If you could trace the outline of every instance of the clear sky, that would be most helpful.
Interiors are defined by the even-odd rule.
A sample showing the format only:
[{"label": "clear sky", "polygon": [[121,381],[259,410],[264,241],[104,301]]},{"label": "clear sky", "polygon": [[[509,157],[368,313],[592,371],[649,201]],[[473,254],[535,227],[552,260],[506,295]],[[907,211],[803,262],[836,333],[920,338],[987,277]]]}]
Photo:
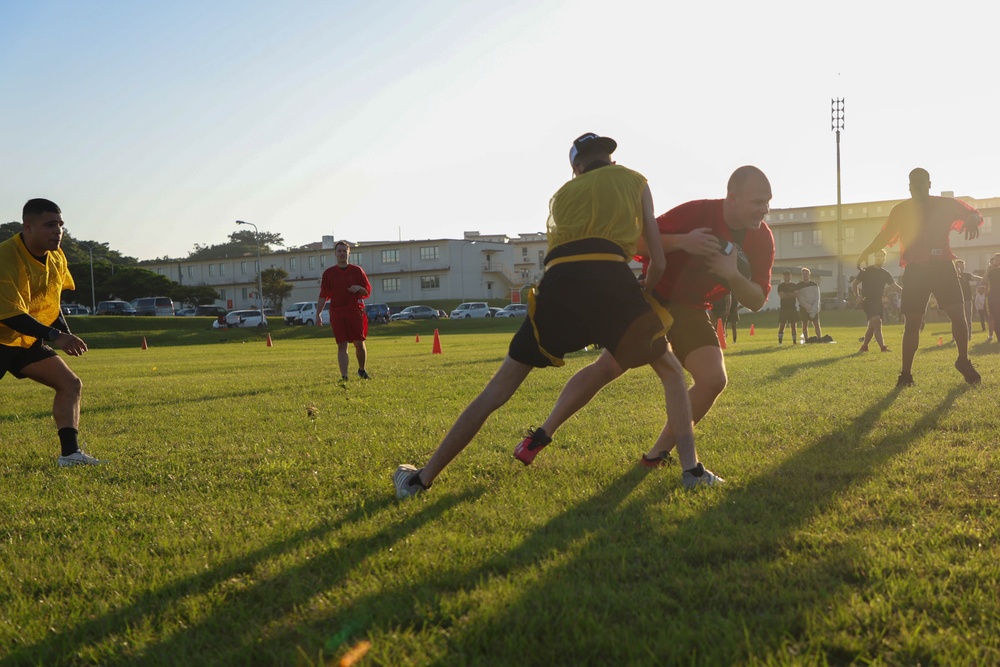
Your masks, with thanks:
[{"label": "clear sky", "polygon": [[548,198],[571,175],[566,156],[572,139],[589,130],[618,140],[617,161],[648,176],[658,213],[689,199],[721,197],[730,171],[741,164],[754,163],[771,177],[774,208],[836,202],[835,136],[830,127],[830,98],[846,98],[846,123],[841,142],[844,202],[907,197],[907,171],[918,165],[930,170],[933,188],[975,197],[1000,197],[1000,52],[993,41],[1000,2],[947,2],[662,2],[567,0],[300,1],[212,0],[57,2],[0,2],[0,221],[19,220],[23,201],[39,195],[59,202],[74,237],[99,240],[140,259],[186,256],[194,244],[222,243],[240,218],[283,236],[290,247],[316,241],[325,233],[353,240],[459,238],[465,230],[513,235],[544,230]]}]

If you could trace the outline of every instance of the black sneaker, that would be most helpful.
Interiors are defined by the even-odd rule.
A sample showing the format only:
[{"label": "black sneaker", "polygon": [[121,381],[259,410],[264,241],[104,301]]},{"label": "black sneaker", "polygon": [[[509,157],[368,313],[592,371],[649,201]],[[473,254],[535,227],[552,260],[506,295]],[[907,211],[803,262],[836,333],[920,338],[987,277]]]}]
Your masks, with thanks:
[{"label": "black sneaker", "polygon": [[957,360],[955,363],[955,368],[961,373],[968,384],[976,385],[981,383],[981,375],[976,371],[971,362],[971,360],[967,358]]},{"label": "black sneaker", "polygon": [[372,379],[367,373],[365,369],[359,369],[357,373],[358,377],[365,380],[369,380]]},{"label": "black sneaker", "polygon": [[904,387],[911,386],[915,385],[912,373],[908,372],[900,372],[897,382],[897,387]]},{"label": "black sneaker", "polygon": [[640,464],[645,467],[654,468],[661,467],[673,464],[675,462],[672,456],[668,453],[665,452],[650,458],[644,454],[641,459]]},{"label": "black sneaker", "polygon": [[547,435],[544,429],[540,428],[537,429],[529,428],[526,436],[516,447],[514,451],[514,456],[525,465],[530,465],[539,451],[546,446],[551,443],[552,439]]}]

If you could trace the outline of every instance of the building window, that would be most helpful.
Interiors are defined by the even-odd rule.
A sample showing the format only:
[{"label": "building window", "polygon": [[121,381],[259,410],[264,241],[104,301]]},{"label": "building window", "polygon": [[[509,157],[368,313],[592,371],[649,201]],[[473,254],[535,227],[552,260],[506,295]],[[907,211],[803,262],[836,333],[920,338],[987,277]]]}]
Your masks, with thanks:
[{"label": "building window", "polygon": [[[319,260],[320,262],[320,268],[325,268],[327,259],[326,256],[320,256]],[[357,261],[360,265],[360,256],[356,256],[358,257]]]},{"label": "building window", "polygon": [[297,258],[293,257],[289,259],[289,270],[292,271],[296,271],[298,266]]},{"label": "building window", "polygon": [[162,268],[157,268],[157,273],[158,275],[162,275]]},{"label": "building window", "polygon": [[779,221],[783,221],[784,219],[784,214],[779,214]]},{"label": "building window", "polygon": [[383,264],[395,263],[399,263],[399,250],[382,250],[381,253],[381,260]]},{"label": "building window", "polygon": [[225,266],[222,262],[219,265],[219,275],[221,276],[225,276]]},{"label": "building window", "polygon": [[823,242],[822,239],[822,230],[812,230],[812,240],[813,246],[821,246]]},{"label": "building window", "polygon": [[794,248],[801,248],[803,244],[803,233],[800,231],[796,231],[791,235],[793,236],[792,240],[792,244]]},{"label": "building window", "polygon": [[522,246],[521,251],[522,249],[522,259],[527,260],[528,256],[528,250],[527,246]]},{"label": "building window", "polygon": [[854,243],[855,239],[855,228],[851,227],[844,227],[844,241],[847,243]]},{"label": "building window", "polygon": [[439,250],[437,246],[431,246],[427,247],[420,247],[420,260],[437,260],[439,257]]},{"label": "building window", "polygon": [[220,299],[222,300],[226,300],[227,298],[226,293],[226,289],[221,289],[220,292]]},{"label": "building window", "polygon": [[355,253],[357,254],[352,253],[352,258],[351,263],[358,266],[362,265],[364,260],[363,259],[364,255],[361,253]]},{"label": "building window", "polygon": [[247,262],[243,260],[240,264],[241,274],[245,276],[247,273]]},{"label": "building window", "polygon": [[538,268],[541,270],[545,269],[544,268],[544,250],[539,250],[538,253]]},{"label": "building window", "polygon": [[215,266],[214,264],[210,264],[208,265],[209,271],[209,276],[214,278],[215,274]]},{"label": "building window", "polygon": [[382,288],[383,292],[398,292],[400,289],[400,278],[384,278],[382,281]]},{"label": "building window", "polygon": [[848,216],[849,215],[853,215],[853,208],[849,208],[847,211]]},{"label": "building window", "polygon": [[875,208],[876,213],[882,213],[882,208],[883,207],[879,206]]},{"label": "building window", "polygon": [[437,274],[432,276],[420,276],[420,287],[422,290],[429,289],[436,289],[440,288],[440,278]]},{"label": "building window", "polygon": [[314,256],[309,256],[308,259],[308,268],[310,271],[315,270],[316,266],[316,257]]},{"label": "building window", "polygon": [[243,300],[248,300],[248,292],[249,292],[248,288],[243,287],[241,291],[241,296]]},{"label": "building window", "polygon": [[188,271],[188,277],[193,279],[194,275],[194,266],[189,266],[187,267]]}]

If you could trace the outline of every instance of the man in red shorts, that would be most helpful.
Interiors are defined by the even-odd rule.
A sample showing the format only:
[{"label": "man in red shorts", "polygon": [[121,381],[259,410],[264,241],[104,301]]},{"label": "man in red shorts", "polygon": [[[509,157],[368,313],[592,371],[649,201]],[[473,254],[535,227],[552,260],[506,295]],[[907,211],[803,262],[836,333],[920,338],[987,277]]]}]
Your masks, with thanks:
[{"label": "man in red shorts", "polygon": [[968,325],[965,318],[963,294],[954,263],[956,257],[950,248],[949,235],[952,230],[963,232],[968,241],[977,238],[984,218],[977,210],[961,201],[950,197],[930,196],[930,174],[920,167],[909,173],[910,199],[894,206],[881,230],[857,259],[857,269],[867,264],[871,254],[899,240],[901,247],[900,265],[905,268],[902,280],[901,313],[905,318],[902,346],[902,367],[897,383],[898,388],[913,385],[912,364],[919,341],[919,333],[929,298],[933,293],[940,309],[944,310],[952,322],[952,334],[959,352],[955,367],[969,384],[980,384],[981,376],[974,368],[968,356]]},{"label": "man in red shorts", "polygon": [[343,382],[348,379],[348,343],[354,343],[359,368],[357,373],[360,378],[367,380],[371,379],[366,370],[367,351],[365,346],[368,324],[363,301],[371,295],[371,285],[363,269],[358,266],[349,264],[350,244],[342,240],[335,244],[336,265],[329,268],[323,273],[317,309],[318,314],[316,324],[322,327],[322,311],[328,299],[331,303],[330,312],[330,322],[338,347],[338,360]]},{"label": "man in red shorts", "polygon": [[[726,385],[727,377],[720,343],[710,315],[711,304],[729,293],[741,304],[754,311],[764,306],[769,292],[774,253],[773,234],[762,218],[768,213],[771,194],[769,181],[760,169],[743,165],[730,178],[725,199],[691,201],[675,208],[657,218],[662,248],[667,257],[667,269],[655,286],[654,296],[667,307],[673,320],[667,335],[675,354],[694,381],[689,393],[693,421],[697,423],[709,410]],[[549,416],[540,428],[550,438],[557,428],[592,399],[598,391],[623,373],[605,352],[599,359],[576,374],[566,386]],[[671,450],[677,445],[677,433],[689,425],[679,424],[668,414],[668,421],[652,449],[643,459],[643,464],[652,467],[668,463]],[[738,250],[731,247],[732,242],[742,248],[750,265],[749,278],[739,271]],[[535,452],[547,443],[532,443],[526,439],[515,451],[515,456],[528,463],[518,452],[531,447]]]}]

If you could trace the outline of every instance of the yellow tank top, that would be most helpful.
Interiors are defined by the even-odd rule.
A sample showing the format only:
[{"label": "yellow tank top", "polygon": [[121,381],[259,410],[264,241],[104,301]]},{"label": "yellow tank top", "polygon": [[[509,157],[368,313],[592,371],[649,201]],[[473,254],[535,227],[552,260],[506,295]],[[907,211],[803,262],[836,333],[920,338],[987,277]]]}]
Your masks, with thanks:
[{"label": "yellow tank top", "polygon": [[618,165],[610,165],[592,170],[573,179],[560,188],[550,201],[547,229],[548,248],[550,252],[559,245],[586,238],[601,238],[612,242],[622,247],[629,258],[634,254],[637,241],[643,229],[641,196],[647,180],[639,173]]}]

